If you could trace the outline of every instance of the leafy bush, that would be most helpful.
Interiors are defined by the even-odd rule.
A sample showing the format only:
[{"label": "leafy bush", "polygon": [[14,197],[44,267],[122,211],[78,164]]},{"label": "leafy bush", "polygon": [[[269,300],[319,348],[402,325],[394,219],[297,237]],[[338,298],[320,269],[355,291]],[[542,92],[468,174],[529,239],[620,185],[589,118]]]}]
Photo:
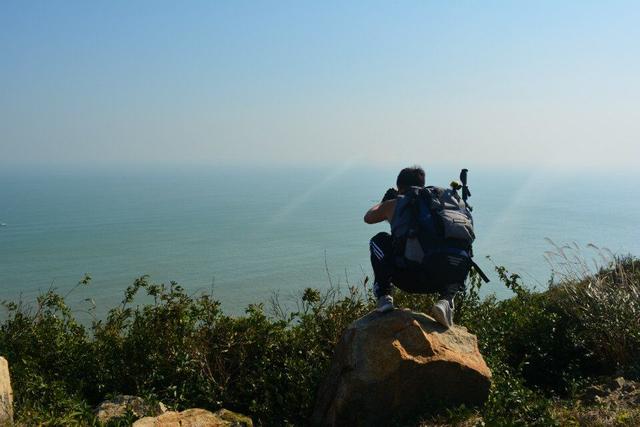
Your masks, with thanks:
[{"label": "leafy bush", "polygon": [[551,415],[551,401],[536,390],[526,386],[518,370],[514,369],[499,361],[489,359],[489,364],[492,370],[493,380],[488,400],[482,410],[483,418],[488,425],[495,426],[552,426],[556,424]]},{"label": "leafy bush", "polygon": [[8,318],[0,327],[0,353],[10,361],[15,394],[15,405],[26,419],[39,420],[50,420],[54,424],[69,424],[66,414],[73,414],[73,418],[84,419],[90,414],[85,398],[91,385],[85,373],[94,371],[91,365],[92,345],[83,326],[77,323],[63,298],[51,290],[37,298],[36,309],[31,309],[19,303],[3,303],[9,312]]},{"label": "leafy bush", "polygon": [[[177,284],[154,284],[144,275],[126,289],[122,303],[108,312],[105,319],[94,321],[88,329],[77,321],[61,295],[51,290],[39,297],[33,309],[21,303],[4,302],[9,314],[0,326],[0,353],[8,357],[12,369],[18,421],[47,425],[96,425],[90,409],[110,394],[132,394],[160,400],[176,409],[198,406],[214,410],[222,407],[248,414],[260,425],[304,425],[312,410],[318,386],[326,372],[336,343],[347,325],[373,308],[374,302],[363,283],[344,292],[332,287],[329,291],[305,290],[293,312],[287,312],[275,301],[269,315],[262,304],[248,306],[244,316],[232,317],[221,312],[220,304],[209,295],[190,296]],[[559,396],[568,396],[584,377],[625,369],[628,373],[637,372],[639,326],[637,321],[638,260],[626,257],[590,276],[555,283],[547,292],[539,293],[527,289],[518,275],[509,273],[504,267],[496,267],[501,282],[515,294],[511,299],[497,300],[494,296],[480,297],[481,279],[472,273],[466,292],[456,297],[456,320],[478,336],[480,348],[495,377],[488,402],[476,411],[465,408],[448,413],[452,420],[470,414],[481,416],[490,425],[551,425],[556,421],[550,408]],[[427,312],[433,302],[432,297],[397,292],[396,305]],[[606,358],[614,358],[616,364],[607,363]],[[87,277],[78,286],[89,285]],[[616,305],[609,311],[601,308]]]}]

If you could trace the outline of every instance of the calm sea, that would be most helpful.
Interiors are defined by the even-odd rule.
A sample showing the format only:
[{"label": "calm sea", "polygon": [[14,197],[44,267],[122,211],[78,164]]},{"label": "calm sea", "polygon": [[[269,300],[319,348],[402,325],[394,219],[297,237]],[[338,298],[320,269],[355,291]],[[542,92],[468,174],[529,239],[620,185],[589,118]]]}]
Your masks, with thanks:
[{"label": "calm sea", "polygon": [[[28,301],[52,285],[66,293],[87,272],[94,278],[90,287],[70,295],[71,303],[80,308],[85,298],[94,298],[99,314],[120,301],[124,288],[140,275],[149,274],[155,282],[177,281],[191,292],[211,289],[229,313],[240,314],[249,303],[266,302],[276,291],[285,299],[306,287],[328,287],[328,273],[334,283],[358,283],[369,271],[368,238],[389,225],[368,226],[361,220],[365,211],[393,184],[397,170],[344,167],[323,170],[242,168],[235,171],[217,168],[45,172],[0,172],[0,224],[0,266],[0,299],[21,298]],[[590,242],[618,253],[640,253],[640,189],[637,176],[618,174],[586,174],[476,169],[469,173],[478,239],[475,248],[477,262],[489,273],[493,264],[484,257],[490,254],[494,262],[520,274],[529,286],[544,287],[551,274],[543,256],[551,247],[545,236],[560,244],[578,242],[589,256],[593,253],[585,246]],[[445,185],[458,175],[458,169],[428,170],[428,183]],[[495,279],[484,290],[504,296],[509,294]]]}]

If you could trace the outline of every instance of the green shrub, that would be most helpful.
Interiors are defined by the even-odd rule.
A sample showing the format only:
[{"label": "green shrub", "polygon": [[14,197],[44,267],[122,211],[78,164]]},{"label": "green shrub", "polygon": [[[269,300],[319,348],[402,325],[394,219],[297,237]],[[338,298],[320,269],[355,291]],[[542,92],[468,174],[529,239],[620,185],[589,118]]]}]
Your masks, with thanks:
[{"label": "green shrub", "polygon": [[28,307],[20,303],[4,302],[3,304],[8,311],[8,317],[0,327],[0,353],[10,361],[12,381],[14,386],[15,405],[26,419],[40,420],[38,414],[44,414],[43,420],[59,420],[52,423],[58,425],[70,423],[69,413],[80,419],[86,419],[90,413],[85,399],[91,392],[91,380],[87,373],[93,372],[92,355],[92,345],[84,327],[77,322],[62,297],[51,289],[38,297],[35,307]]},{"label": "green shrub", "polygon": [[493,359],[488,359],[488,364],[492,370],[493,380],[488,400],[482,409],[483,418],[487,425],[494,426],[550,426],[557,425],[551,414],[551,401],[537,390],[527,387],[517,369],[513,369],[501,362]]},{"label": "green shrub", "polygon": [[[270,316],[261,304],[249,306],[243,316],[226,316],[211,295],[190,296],[177,284],[154,284],[144,275],[126,290],[122,303],[108,312],[105,319],[93,322],[89,330],[78,322],[62,297],[52,290],[39,297],[33,309],[21,303],[4,302],[9,314],[0,325],[0,353],[9,359],[13,375],[17,418],[28,424],[59,425],[95,425],[91,409],[108,395],[131,394],[160,400],[174,408],[201,407],[213,410],[223,407],[250,415],[258,425],[304,425],[312,412],[317,387],[328,369],[334,348],[347,325],[373,308],[375,303],[364,286],[349,287],[345,294],[334,288],[324,291],[305,289],[294,312],[287,312],[276,303]],[[456,321],[477,335],[480,348],[495,378],[488,402],[481,408],[449,412],[450,419],[467,415],[482,416],[488,425],[551,425],[555,422],[549,409],[555,396],[567,396],[583,378],[620,369],[637,373],[639,325],[633,315],[637,309],[638,260],[627,257],[590,278],[554,284],[549,291],[540,293],[527,290],[519,276],[496,266],[500,281],[515,294],[507,300],[498,300],[492,295],[480,298],[482,281],[472,273],[467,290],[456,297]],[[396,304],[428,313],[434,297],[396,292]],[[607,363],[605,358],[614,358],[615,364]],[[78,286],[88,285],[87,277]],[[602,308],[614,304],[612,311]]]}]

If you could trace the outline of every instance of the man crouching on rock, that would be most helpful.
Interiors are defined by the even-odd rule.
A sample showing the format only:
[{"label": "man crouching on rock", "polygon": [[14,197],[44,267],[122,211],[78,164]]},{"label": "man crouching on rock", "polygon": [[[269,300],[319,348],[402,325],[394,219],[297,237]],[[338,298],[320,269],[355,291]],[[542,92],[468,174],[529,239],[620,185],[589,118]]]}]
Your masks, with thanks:
[{"label": "man crouching on rock", "polygon": [[453,323],[454,295],[464,287],[464,279],[444,286],[434,286],[429,278],[427,273],[419,268],[409,268],[401,266],[394,248],[394,240],[395,230],[406,226],[407,217],[403,214],[407,209],[404,193],[415,187],[423,188],[425,184],[425,172],[420,166],[413,166],[400,171],[396,181],[397,189],[388,189],[381,202],[370,208],[364,216],[364,221],[368,224],[375,224],[386,220],[390,223],[392,234],[382,232],[375,235],[370,241],[371,261],[375,277],[373,289],[377,302],[377,311],[382,312],[393,310],[392,283],[397,287],[407,292],[416,293],[424,293],[439,292],[440,300],[432,307],[432,314],[436,320],[446,328],[451,327]]}]

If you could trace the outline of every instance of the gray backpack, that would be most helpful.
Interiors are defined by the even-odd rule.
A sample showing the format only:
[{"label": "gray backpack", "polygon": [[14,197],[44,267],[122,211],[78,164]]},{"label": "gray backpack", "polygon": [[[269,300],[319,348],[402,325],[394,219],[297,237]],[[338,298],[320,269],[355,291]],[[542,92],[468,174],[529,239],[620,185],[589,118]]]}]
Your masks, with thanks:
[{"label": "gray backpack", "polygon": [[453,281],[464,281],[472,265],[472,244],[475,239],[473,220],[469,207],[456,190],[430,186],[431,187],[414,187],[397,198],[396,207],[391,226],[396,263],[399,267],[419,269],[427,271],[432,279],[438,282],[449,283]]}]

